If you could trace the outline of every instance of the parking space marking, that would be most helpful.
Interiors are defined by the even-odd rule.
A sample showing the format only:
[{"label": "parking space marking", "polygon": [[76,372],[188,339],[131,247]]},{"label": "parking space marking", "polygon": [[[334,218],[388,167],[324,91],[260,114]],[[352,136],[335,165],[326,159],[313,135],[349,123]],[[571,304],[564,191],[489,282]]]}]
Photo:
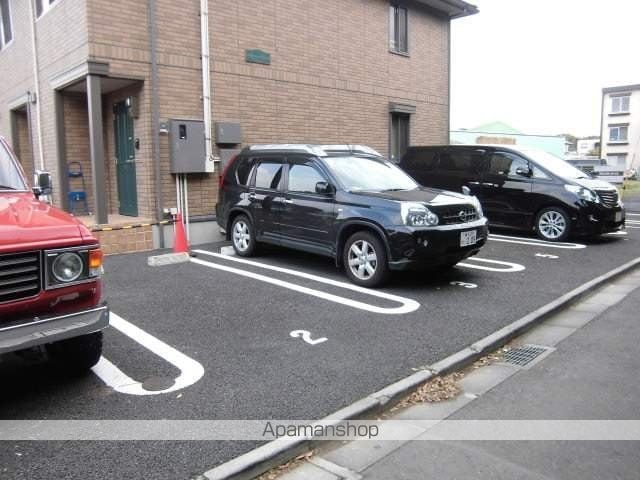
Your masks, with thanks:
[{"label": "parking space marking", "polygon": [[523,271],[526,267],[520,264],[510,262],[487,259],[485,258],[471,257],[465,260],[470,261],[479,262],[504,266],[501,268],[482,265],[476,265],[465,262],[461,262],[456,265],[473,269],[484,270],[494,272],[507,273]]},{"label": "parking space marking", "polygon": [[328,339],[324,337],[313,340],[309,331],[305,330],[296,330],[291,332],[290,333],[290,337],[295,338],[302,338],[303,341],[313,346],[326,342]]},{"label": "parking space marking", "polygon": [[252,272],[228,266],[201,260],[197,258],[191,258],[191,262],[211,268],[225,271],[293,290],[330,301],[373,313],[388,314],[404,314],[412,312],[420,308],[420,304],[414,300],[390,294],[380,291],[369,289],[352,284],[333,280],[299,271],[261,263],[233,256],[224,255],[204,250],[194,250],[195,253],[206,255],[225,260],[235,262],[282,273],[345,289],[399,303],[402,305],[394,308],[380,307],[292,283]]},{"label": "parking space marking", "polygon": [[180,374],[175,380],[174,384],[167,389],[152,391],[144,389],[142,383],[132,379],[106,358],[102,357],[92,370],[104,383],[118,392],[126,394],[139,396],[164,394],[183,389],[192,385],[199,381],[204,374],[204,368],[200,363],[194,360],[124,319],[111,311],[110,316],[110,325],[139,344],[152,352],[180,370]]},{"label": "parking space marking", "polygon": [[552,259],[557,259],[560,257],[556,255],[547,254],[537,253],[535,255],[536,257]]},{"label": "parking space marking", "polygon": [[583,244],[564,242],[552,242],[535,239],[529,239],[525,237],[506,236],[506,235],[489,234],[488,239],[495,241],[509,243],[528,245],[562,249],[584,249],[588,247]]},{"label": "parking space marking", "polygon": [[478,285],[477,284],[464,282],[458,281],[452,281],[451,280],[450,285],[454,286],[458,286],[469,289],[474,289],[478,287]]},{"label": "parking space marking", "polygon": [[628,234],[627,232],[623,231],[617,231],[613,232],[610,232],[605,235],[618,235],[623,236]]}]

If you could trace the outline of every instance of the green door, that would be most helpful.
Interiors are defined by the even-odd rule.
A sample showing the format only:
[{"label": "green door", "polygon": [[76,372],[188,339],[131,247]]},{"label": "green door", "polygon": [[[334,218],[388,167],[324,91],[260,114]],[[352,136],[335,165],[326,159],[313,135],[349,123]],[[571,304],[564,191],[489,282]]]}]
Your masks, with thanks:
[{"label": "green door", "polygon": [[118,194],[119,206],[119,212],[121,215],[132,216],[138,216],[137,193],[136,174],[135,151],[135,145],[133,125],[133,120],[129,113],[129,110],[124,101],[114,105],[114,127]]}]

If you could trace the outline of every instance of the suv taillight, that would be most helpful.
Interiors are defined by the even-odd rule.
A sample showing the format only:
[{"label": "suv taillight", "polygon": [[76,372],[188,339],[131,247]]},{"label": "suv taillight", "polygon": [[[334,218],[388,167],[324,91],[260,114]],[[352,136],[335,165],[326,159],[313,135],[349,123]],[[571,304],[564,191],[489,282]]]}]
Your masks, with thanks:
[{"label": "suv taillight", "polygon": [[221,174],[219,178],[219,189],[221,189],[223,185],[224,181],[224,179],[228,173],[229,169],[235,161],[239,155],[235,155],[235,156],[231,158],[225,167]]}]

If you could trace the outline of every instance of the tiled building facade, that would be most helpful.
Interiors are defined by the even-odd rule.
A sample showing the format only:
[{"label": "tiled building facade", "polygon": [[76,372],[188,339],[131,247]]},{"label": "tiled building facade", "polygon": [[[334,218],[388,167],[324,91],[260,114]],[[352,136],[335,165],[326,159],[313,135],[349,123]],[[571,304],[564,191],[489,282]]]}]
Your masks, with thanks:
[{"label": "tiled building facade", "polygon": [[[82,188],[77,178],[67,179],[67,168],[74,161],[82,166],[88,206],[98,224],[108,223],[100,213],[129,215],[151,221],[158,220],[163,208],[176,206],[175,180],[169,169],[169,140],[162,127],[170,118],[203,120],[202,1],[66,0],[7,0],[13,39],[0,50],[0,133],[13,145],[28,172],[40,167],[53,172],[56,187],[53,201],[69,209],[68,191]],[[213,121],[240,124],[242,135],[241,145],[255,143],[365,143],[390,156],[405,147],[396,141],[393,116],[408,121],[408,144],[446,143],[449,137],[449,47],[451,18],[476,13],[475,8],[459,0],[408,0],[397,5],[381,0],[284,1],[280,0],[208,0],[210,59],[211,113]],[[189,213],[193,218],[213,215],[217,194],[219,163],[214,173],[188,174]],[[121,158],[114,119],[119,104],[131,123],[128,173],[117,165]],[[136,208],[122,208],[120,175],[132,175]],[[247,59],[248,50],[268,55],[268,62],[253,63]],[[158,109],[158,126],[153,115],[154,100]],[[220,153],[213,136],[213,156]]]}]

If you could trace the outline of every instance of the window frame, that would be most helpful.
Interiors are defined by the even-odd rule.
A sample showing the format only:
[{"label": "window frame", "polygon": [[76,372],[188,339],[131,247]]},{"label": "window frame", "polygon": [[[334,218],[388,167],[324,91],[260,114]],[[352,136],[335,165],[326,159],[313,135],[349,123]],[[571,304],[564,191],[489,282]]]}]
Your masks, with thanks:
[{"label": "window frame", "polygon": [[[389,51],[392,53],[405,56],[409,56],[409,9],[405,6],[398,3],[390,3],[389,10],[389,36],[388,34]],[[400,48],[400,43],[399,18],[398,11],[404,11],[404,50]]]},{"label": "window frame", "polygon": [[[628,143],[629,139],[629,125],[608,125],[609,132],[609,136],[608,143]],[[624,139],[620,138],[620,131],[625,128],[626,134]],[[615,128],[618,132],[616,140],[612,138],[612,132]]]},{"label": "window frame", "polygon": [[[248,186],[250,190],[254,191],[258,190],[262,191],[277,192],[282,192],[284,187],[286,162],[284,158],[279,156],[272,157],[255,157],[255,162],[250,175],[250,181]],[[256,185],[257,175],[259,168],[264,163],[280,164],[282,170],[278,185],[276,188],[264,187],[260,187]]]},{"label": "window frame", "polygon": [[4,18],[5,14],[4,10],[0,3],[0,51],[3,51],[13,43],[15,37],[13,21],[12,15],[12,11],[11,0],[6,0],[6,5],[8,9],[8,14],[10,30],[11,37],[9,41],[5,42]]},{"label": "window frame", "polygon": [[36,18],[36,22],[45,16],[45,15],[59,4],[61,0],[41,0],[42,10],[39,15],[37,11],[38,0],[28,0],[34,2],[34,11]]},{"label": "window frame", "polygon": [[[629,94],[622,95],[616,95],[610,97],[611,101],[611,108],[610,110],[612,114],[626,114],[630,113],[630,109],[631,95]],[[626,99],[627,105],[626,110],[622,110],[624,99]],[[618,106],[618,110],[615,109],[615,104],[617,100],[619,104]]]}]

